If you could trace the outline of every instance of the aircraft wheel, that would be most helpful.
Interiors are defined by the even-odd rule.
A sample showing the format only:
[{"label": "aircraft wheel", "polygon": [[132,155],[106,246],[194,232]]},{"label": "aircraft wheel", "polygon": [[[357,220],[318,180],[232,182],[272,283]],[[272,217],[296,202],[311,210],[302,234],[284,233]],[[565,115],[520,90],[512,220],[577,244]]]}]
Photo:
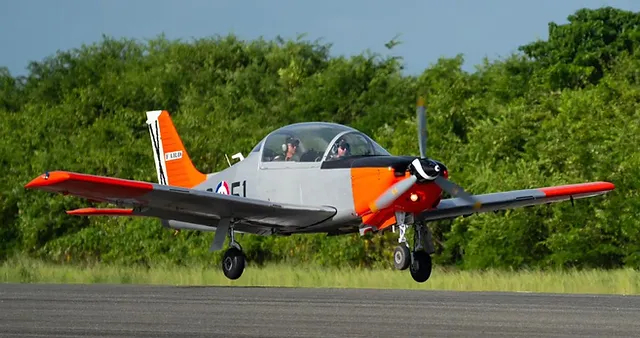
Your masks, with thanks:
[{"label": "aircraft wheel", "polygon": [[232,280],[238,279],[242,274],[244,270],[245,266],[245,256],[243,252],[234,247],[230,247],[225,253],[222,262],[222,268],[224,273],[226,277]]},{"label": "aircraft wheel", "polygon": [[431,274],[432,270],[432,260],[430,255],[423,251],[417,251],[413,253],[413,261],[410,267],[410,271],[411,275],[415,281],[420,283],[424,282],[428,280]]},{"label": "aircraft wheel", "polygon": [[409,266],[411,261],[409,248],[405,244],[401,244],[396,247],[394,251],[394,265],[396,269],[401,270],[406,270]]}]

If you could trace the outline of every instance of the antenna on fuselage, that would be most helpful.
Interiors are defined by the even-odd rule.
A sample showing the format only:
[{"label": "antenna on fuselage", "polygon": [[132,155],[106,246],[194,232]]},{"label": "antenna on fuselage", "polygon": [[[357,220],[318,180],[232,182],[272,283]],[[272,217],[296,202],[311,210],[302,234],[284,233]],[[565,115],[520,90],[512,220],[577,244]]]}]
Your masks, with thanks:
[{"label": "antenna on fuselage", "polygon": [[230,168],[231,166],[231,164],[228,156],[227,155],[226,153],[225,156],[225,157],[229,165]]},{"label": "antenna on fuselage", "polygon": [[234,159],[239,159],[239,161],[245,160],[244,159],[244,157],[241,152],[239,152],[235,154],[231,157]]},{"label": "antenna on fuselage", "polygon": [[[244,157],[241,152],[232,155],[232,159],[238,159],[240,161],[244,160]],[[232,166],[232,165],[229,158],[227,154],[225,154],[225,157],[230,167]]]}]

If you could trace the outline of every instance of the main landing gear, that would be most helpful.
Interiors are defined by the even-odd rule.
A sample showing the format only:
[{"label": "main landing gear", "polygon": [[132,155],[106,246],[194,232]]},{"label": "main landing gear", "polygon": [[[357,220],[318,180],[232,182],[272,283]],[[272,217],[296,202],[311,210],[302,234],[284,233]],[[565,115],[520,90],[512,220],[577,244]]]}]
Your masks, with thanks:
[{"label": "main landing gear", "polygon": [[432,241],[431,232],[425,221],[415,221],[414,216],[410,215],[413,221],[415,227],[414,236],[414,247],[413,251],[410,250],[408,242],[406,238],[406,231],[410,225],[406,223],[407,215],[403,212],[396,212],[396,216],[397,226],[399,230],[399,245],[395,248],[393,258],[395,268],[399,270],[405,270],[409,267],[411,275],[415,281],[421,283],[428,280],[432,271],[432,263],[431,254],[435,252]]},{"label": "main landing gear", "polygon": [[226,277],[232,280],[238,279],[242,274],[245,267],[246,257],[242,250],[241,246],[235,241],[233,228],[231,227],[229,230],[229,235],[231,240],[230,247],[225,253],[222,262],[222,270]]},{"label": "main landing gear", "polygon": [[225,239],[226,235],[228,235],[230,239],[230,244],[223,257],[221,266],[223,272],[226,277],[232,280],[238,279],[243,274],[245,267],[246,257],[239,243],[235,241],[235,239],[233,227],[228,220],[222,219],[218,225],[210,251],[213,251],[221,249]]}]

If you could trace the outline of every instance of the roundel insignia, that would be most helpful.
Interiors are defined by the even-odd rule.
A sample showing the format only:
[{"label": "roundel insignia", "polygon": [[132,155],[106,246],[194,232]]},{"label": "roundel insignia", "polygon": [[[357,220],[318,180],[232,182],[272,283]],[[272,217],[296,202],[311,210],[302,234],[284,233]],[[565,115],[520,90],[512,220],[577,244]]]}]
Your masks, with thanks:
[{"label": "roundel insignia", "polygon": [[230,193],[230,191],[228,183],[225,181],[221,181],[216,187],[216,193],[229,195]]}]

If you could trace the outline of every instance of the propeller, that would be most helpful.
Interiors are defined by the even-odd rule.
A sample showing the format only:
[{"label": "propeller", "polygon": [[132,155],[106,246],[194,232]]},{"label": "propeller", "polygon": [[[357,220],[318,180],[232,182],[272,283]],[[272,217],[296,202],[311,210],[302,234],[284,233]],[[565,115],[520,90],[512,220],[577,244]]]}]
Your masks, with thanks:
[{"label": "propeller", "polygon": [[417,123],[420,158],[416,158],[410,163],[409,168],[411,176],[396,183],[390,187],[373,202],[369,206],[372,212],[388,207],[400,196],[410,189],[416,183],[432,181],[453,197],[460,198],[473,204],[475,209],[479,208],[481,205],[480,201],[475,198],[461,187],[455,183],[445,178],[439,164],[426,156],[427,138],[426,117],[424,99],[420,97],[417,106]]},{"label": "propeller", "polygon": [[417,104],[417,125],[418,137],[420,156],[422,158],[426,158],[427,137],[426,118],[426,114],[424,102],[424,98],[420,97]]}]

